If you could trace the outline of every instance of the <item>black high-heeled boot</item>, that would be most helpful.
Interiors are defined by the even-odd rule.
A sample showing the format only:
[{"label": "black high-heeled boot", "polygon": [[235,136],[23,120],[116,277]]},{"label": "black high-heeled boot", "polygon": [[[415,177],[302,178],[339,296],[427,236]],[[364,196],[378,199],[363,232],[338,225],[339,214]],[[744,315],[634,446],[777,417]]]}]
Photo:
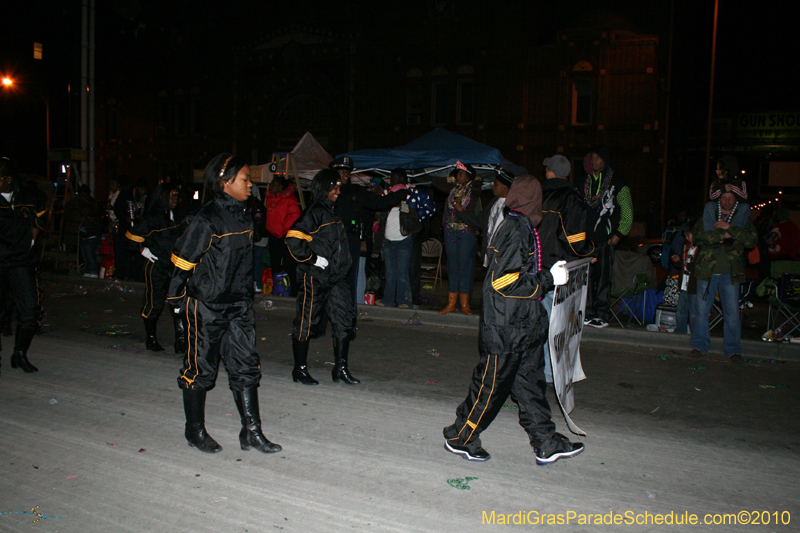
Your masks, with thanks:
[{"label": "black high-heeled boot", "polygon": [[35,333],[35,328],[25,328],[17,326],[14,352],[11,357],[11,368],[20,368],[23,372],[28,373],[38,372],[38,368],[31,364],[27,357],[27,352],[30,346]]},{"label": "black high-heeled boot", "polygon": [[332,373],[332,378],[335,383],[341,381],[349,385],[359,384],[360,380],[356,379],[349,371],[348,366],[348,361],[350,338],[342,339],[335,339],[333,344],[335,361]]},{"label": "black high-heeled boot", "polygon": [[193,389],[183,389],[183,398],[186,420],[185,433],[185,437],[190,447],[196,447],[199,451],[207,453],[216,453],[222,451],[222,447],[208,434],[204,426],[204,412],[206,396],[206,390],[202,388],[195,388]]},{"label": "black high-heeled boot", "polygon": [[175,335],[174,349],[176,354],[185,353],[187,349],[187,334],[185,322],[181,316],[173,315]]},{"label": "black high-heeled boot", "polygon": [[294,367],[292,371],[292,378],[294,382],[300,382],[305,385],[317,385],[320,383],[312,377],[308,371],[307,364],[307,356],[309,349],[310,341],[301,341],[293,339],[292,343],[294,359]]},{"label": "black high-heeled boot", "polygon": [[264,453],[275,453],[282,450],[281,446],[268,440],[262,433],[257,388],[253,387],[242,391],[233,391],[234,399],[242,421],[242,427],[239,437],[242,450],[249,450],[251,447]]},{"label": "black high-heeled boot", "polygon": [[146,349],[152,351],[157,352],[164,351],[164,349],[158,342],[156,337],[157,321],[152,319],[145,318],[144,322],[146,334]]}]

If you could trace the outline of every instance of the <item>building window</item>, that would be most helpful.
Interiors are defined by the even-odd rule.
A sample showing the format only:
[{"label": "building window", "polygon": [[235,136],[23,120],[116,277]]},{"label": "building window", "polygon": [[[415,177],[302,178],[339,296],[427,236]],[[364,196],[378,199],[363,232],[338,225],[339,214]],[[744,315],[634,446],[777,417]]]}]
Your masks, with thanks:
[{"label": "building window", "polygon": [[573,79],[572,102],[572,125],[586,125],[591,124],[592,118],[593,82],[593,78],[580,76]]},{"label": "building window", "polygon": [[156,135],[165,135],[168,131],[170,123],[170,106],[168,97],[166,91],[161,91],[158,96],[157,105],[157,118],[155,131]]},{"label": "building window", "polygon": [[445,67],[435,67],[432,72],[433,82],[431,86],[431,121],[432,125],[439,126],[447,125],[450,109],[451,96],[449,92],[451,90],[447,81],[448,71]]},{"label": "building window", "polygon": [[306,94],[296,96],[287,101],[278,114],[275,126],[276,132],[280,135],[289,135],[298,139],[307,131],[326,134],[333,130],[333,120],[329,109],[325,102],[316,96]]},{"label": "building window", "polygon": [[189,110],[190,132],[193,135],[198,135],[202,133],[202,118],[201,107],[200,92],[198,88],[193,88],[190,93],[190,106]]},{"label": "building window", "polygon": [[463,125],[467,125],[472,124],[474,116],[473,112],[474,108],[474,81],[470,80],[463,80],[458,82],[458,124]]},{"label": "building window", "polygon": [[407,74],[406,101],[406,107],[407,125],[412,126],[421,124],[421,119],[423,108],[424,87],[422,78],[423,72],[417,68],[411,68]]},{"label": "building window", "polygon": [[117,118],[118,116],[116,107],[115,102],[111,101],[107,106],[107,121],[106,138],[106,142],[110,143],[117,140],[118,130],[117,126],[118,124]]}]

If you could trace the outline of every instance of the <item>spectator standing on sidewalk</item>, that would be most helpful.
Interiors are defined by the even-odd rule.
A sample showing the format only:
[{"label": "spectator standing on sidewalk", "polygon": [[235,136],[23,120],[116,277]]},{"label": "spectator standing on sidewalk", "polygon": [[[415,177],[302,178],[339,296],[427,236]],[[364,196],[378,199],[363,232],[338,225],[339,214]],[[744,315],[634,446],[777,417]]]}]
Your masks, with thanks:
[{"label": "spectator standing on sidewalk", "polygon": [[63,221],[64,235],[63,240],[69,242],[77,238],[80,257],[83,261],[84,271],[83,277],[98,278],[99,266],[96,255],[99,237],[102,231],[102,214],[100,206],[91,194],[91,190],[88,185],[84,184],[79,187],[77,195],[66,203],[64,208]]},{"label": "spectator standing on sidewalk", "polygon": [[610,300],[611,280],[615,246],[629,233],[633,220],[633,211],[630,191],[624,179],[614,172],[610,165],[610,153],[607,147],[602,146],[592,150],[584,160],[584,168],[587,174],[585,180],[578,189],[583,191],[583,199],[589,210],[587,225],[588,236],[596,245],[597,262],[590,267],[588,295],[584,325],[597,328],[607,327],[610,316]]},{"label": "spectator standing on sidewalk", "polygon": [[[382,300],[376,301],[376,305],[383,307],[392,307],[396,305],[402,309],[409,309],[412,304],[412,296],[410,284],[409,267],[414,234],[420,231],[421,223],[416,209],[403,200],[400,205],[380,214],[379,228],[376,240],[379,250],[382,246],[386,270],[386,284]],[[407,172],[403,169],[397,168],[391,171],[390,180],[390,192],[394,192],[407,189]]]},{"label": "spectator standing on sidewalk", "polygon": [[515,179],[507,198],[505,218],[494,235],[489,251],[489,267],[484,281],[479,343],[481,360],[474,369],[466,400],[457,407],[455,423],[444,429],[445,449],[472,461],[486,461],[491,457],[481,445],[480,434],[493,422],[509,394],[519,406],[519,423],[526,431],[538,465],[551,464],[559,459],[575,456],[583,451],[583,444],[570,442],[567,438],[556,432],[545,392],[546,388],[543,369],[543,345],[547,332],[546,315],[539,300],[539,296],[556,285],[564,285],[568,280],[568,274],[563,261],[556,263],[549,271],[541,268],[542,253],[535,227],[541,221],[542,191],[538,180],[529,175]]},{"label": "spectator standing on sidewalk", "polygon": [[275,175],[270,183],[266,198],[267,231],[269,236],[270,265],[273,275],[279,272],[287,272],[290,284],[290,296],[295,297],[299,288],[296,276],[296,264],[289,251],[284,240],[287,232],[301,215],[301,213],[295,193],[295,186],[282,176]]},{"label": "spectator standing on sidewalk", "polygon": [[459,207],[474,213],[478,199],[478,193],[473,190],[473,182],[477,176],[471,165],[465,165],[459,161],[447,181],[456,183],[446,200],[443,224],[444,234],[444,244],[447,257],[448,303],[438,314],[444,314],[456,311],[457,300],[460,300],[461,311],[466,315],[472,315],[469,303],[469,298],[474,281],[477,244],[476,230],[467,224],[460,222],[456,214]]},{"label": "spectator standing on sidewalk", "polygon": [[[587,238],[586,229],[588,214],[586,207],[579,192],[567,179],[571,171],[571,165],[565,156],[557,154],[543,160],[546,179],[542,186],[542,220],[538,228],[542,251],[542,269],[547,270],[560,261],[568,262],[591,256],[595,251],[594,243]],[[545,340],[544,353],[544,370],[546,383],[553,382],[548,340]],[[555,291],[551,288],[541,300],[549,321]]]},{"label": "spectator standing on sidewalk", "polygon": [[493,185],[493,199],[477,214],[460,205],[454,206],[458,220],[481,232],[481,255],[483,267],[488,267],[488,259],[487,250],[493,235],[504,218],[505,201],[511,186],[515,178],[511,173],[501,169],[495,179]]},{"label": "spectator standing on sidewalk", "polygon": [[711,231],[705,231],[703,220],[698,221],[693,232],[694,242],[699,248],[695,262],[694,275],[697,279],[696,318],[690,323],[692,349],[688,356],[695,358],[699,358],[707,354],[710,347],[709,315],[718,291],[723,310],[724,336],[724,354],[731,362],[742,363],[741,326],[741,318],[739,310],[740,286],[745,280],[745,257],[746,249],[754,247],[757,242],[757,230],[749,218],[743,228],[731,223],[735,219],[737,200],[732,192],[724,192],[720,197],[718,210],[715,214],[716,220]]}]

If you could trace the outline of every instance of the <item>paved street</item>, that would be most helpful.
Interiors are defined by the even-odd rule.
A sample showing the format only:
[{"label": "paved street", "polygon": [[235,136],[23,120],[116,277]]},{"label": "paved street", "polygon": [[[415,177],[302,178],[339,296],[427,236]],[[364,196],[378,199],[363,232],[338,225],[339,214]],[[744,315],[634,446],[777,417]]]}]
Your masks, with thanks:
[{"label": "paved street", "polygon": [[[46,276],[46,333],[36,338],[28,357],[41,371],[31,375],[9,368],[12,338],[3,338],[0,406],[0,531],[128,532],[151,531],[231,532],[294,531],[447,531],[481,527],[499,531],[503,526],[481,526],[486,518],[517,514],[530,522],[540,513],[577,514],[561,531],[660,531],[665,525],[579,525],[579,515],[672,515],[760,512],[764,531],[800,531],[800,429],[800,359],[795,346],[781,348],[781,361],[762,352],[744,355],[749,362],[736,367],[715,353],[700,361],[685,358],[687,339],[660,334],[643,339],[620,329],[605,337],[591,331],[581,349],[587,380],[576,384],[576,407],[571,417],[587,434],[584,454],[546,467],[537,467],[511,400],[482,439],[493,459],[475,464],[443,451],[442,427],[452,422],[477,357],[477,323],[420,311],[421,325],[404,324],[413,312],[367,310],[351,351],[351,371],[364,382],[356,388],[330,382],[331,337],[312,342],[309,370],[322,384],[311,388],[291,382],[291,303],[258,298],[256,309],[258,346],[262,359],[261,409],[265,435],[285,448],[275,456],[239,450],[237,438],[240,424],[224,373],[208,397],[206,426],[225,451],[209,456],[185,445],[181,396],[176,384],[180,360],[170,349],[160,354],[145,351],[143,329],[138,314],[142,285]],[[745,530],[744,526],[671,526],[680,532]],[[171,323],[159,328],[160,343],[170,348],[173,340]],[[559,412],[553,415],[561,433],[569,434]],[[45,518],[33,526],[33,508]]]}]

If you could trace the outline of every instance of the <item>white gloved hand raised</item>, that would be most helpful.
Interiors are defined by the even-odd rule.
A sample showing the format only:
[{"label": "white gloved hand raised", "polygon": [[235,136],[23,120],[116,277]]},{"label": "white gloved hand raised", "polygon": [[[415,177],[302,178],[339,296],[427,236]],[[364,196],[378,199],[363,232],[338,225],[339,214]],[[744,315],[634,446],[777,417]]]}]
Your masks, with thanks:
[{"label": "white gloved hand raised", "polygon": [[315,263],[315,267],[316,266],[322,269],[325,269],[328,265],[329,264],[327,259],[323,257],[319,256],[318,255]]},{"label": "white gloved hand raised", "polygon": [[567,283],[569,278],[569,273],[565,266],[567,262],[562,260],[557,262],[551,267],[550,272],[553,278],[554,285],[558,286],[563,285]]},{"label": "white gloved hand raised", "polygon": [[150,262],[154,263],[159,259],[149,250],[150,249],[146,247],[141,250],[141,255],[150,261]]}]

